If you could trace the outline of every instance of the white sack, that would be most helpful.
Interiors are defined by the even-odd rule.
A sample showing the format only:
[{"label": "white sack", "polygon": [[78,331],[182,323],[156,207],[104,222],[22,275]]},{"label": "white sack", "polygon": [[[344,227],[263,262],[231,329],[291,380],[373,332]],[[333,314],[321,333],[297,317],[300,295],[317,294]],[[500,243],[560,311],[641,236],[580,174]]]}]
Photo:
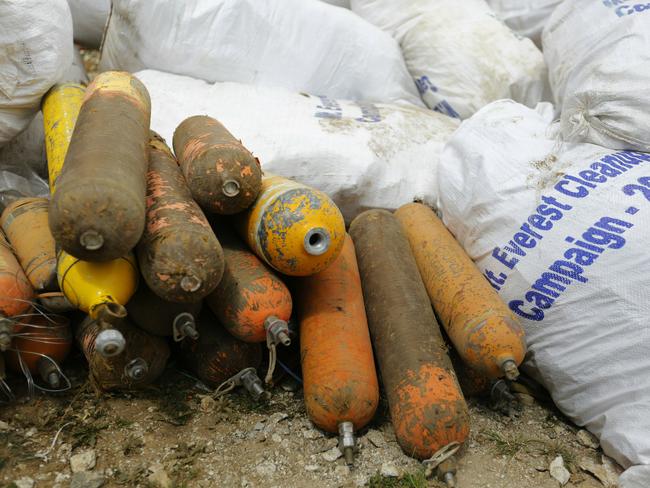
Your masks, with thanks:
[{"label": "white sack", "polygon": [[364,209],[379,207],[392,210],[405,203],[418,199],[430,204],[435,203],[436,168],[441,147],[458,125],[453,119],[419,107],[345,101],[235,83],[217,83],[213,85],[192,78],[148,70],[135,74],[148,88],[152,103],[151,127],[171,144],[174,130],[185,118],[195,115],[208,115],[217,119],[259,159],[265,171],[291,178],[324,191],[338,204],[348,222]]},{"label": "white sack", "polygon": [[346,10],[313,0],[189,0],[182,2],[175,0],[115,0],[102,52],[101,69],[120,69],[133,72],[149,68],[195,77],[211,82],[228,81],[278,87],[337,98],[372,101],[405,101],[423,106],[415,86],[408,73],[398,45],[390,36]]},{"label": "white sack", "polygon": [[572,0],[563,2],[554,12],[544,31],[543,38],[544,53],[549,67],[549,77],[556,102],[561,108],[562,135],[565,140],[577,142],[590,142],[612,148],[650,150],[650,3],[618,0]]},{"label": "white sack", "polygon": [[328,3],[332,5],[346,8],[350,9],[350,0],[320,0],[326,3]]},{"label": "white sack", "polygon": [[520,35],[531,39],[537,46],[541,47],[541,35],[544,27],[550,16],[554,10],[563,0],[487,0],[487,2],[497,15],[502,20],[516,33]]},{"label": "white sack", "polygon": [[604,451],[628,469],[621,478],[623,487],[650,486],[650,331],[648,326],[650,278],[650,154],[617,151],[590,144],[557,143],[557,124],[549,125],[554,115],[549,104],[540,105],[536,111],[510,101],[498,101],[484,108],[459,128],[445,146],[439,166],[439,208],[448,227],[525,326],[529,353],[525,367],[536,375],[550,391],[556,404],[567,416],[599,437]]},{"label": "white sack", "polygon": [[111,7],[111,0],[67,0],[72,14],[74,37],[75,41],[84,46],[90,48],[97,48],[100,46],[105,25],[108,19]]},{"label": "white sack", "polygon": [[45,92],[62,77],[71,64],[73,55],[72,24],[69,8],[65,0],[5,0],[0,3],[0,148],[27,127],[39,109],[40,101]]},{"label": "white sack", "polygon": [[407,66],[416,83],[425,102],[430,108],[455,117],[466,118],[491,101],[508,98],[533,106],[543,99],[544,93],[546,70],[542,54],[529,39],[520,38],[499,20],[484,0],[351,0],[352,10],[370,22],[391,33],[401,46]]}]

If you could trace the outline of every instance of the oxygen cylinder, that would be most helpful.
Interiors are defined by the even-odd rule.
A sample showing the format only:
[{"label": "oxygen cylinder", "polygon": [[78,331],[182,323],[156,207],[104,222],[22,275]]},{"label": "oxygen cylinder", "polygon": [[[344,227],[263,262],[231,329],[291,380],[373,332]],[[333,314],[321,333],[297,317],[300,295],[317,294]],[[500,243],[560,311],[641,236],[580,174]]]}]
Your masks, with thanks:
[{"label": "oxygen cylinder", "polygon": [[163,337],[172,336],[177,342],[186,337],[197,339],[196,320],[202,307],[202,302],[191,304],[183,304],[166,301],[155,294],[144,284],[140,284],[136,292],[126,305],[128,316],[138,327],[150,334]]},{"label": "oxygen cylinder", "polygon": [[[199,317],[197,327],[200,336],[198,340],[187,339],[181,342],[181,357],[186,366],[197,375],[200,380],[213,387],[219,386],[239,373],[255,369],[261,364],[262,352],[260,344],[239,341],[225,331],[212,313],[205,308]],[[251,393],[257,397],[264,393],[259,379],[256,374],[250,378],[253,383],[249,389],[248,383],[244,384]]]},{"label": "oxygen cylinder", "polygon": [[264,342],[272,331],[266,330],[272,317],[284,323],[283,343],[289,344],[288,329],[286,323],[291,316],[292,306],[291,294],[283,282],[243,244],[225,224],[219,222],[214,227],[224,251],[225,267],[223,278],[214,292],[207,296],[206,301],[225,329],[238,339],[247,342]]},{"label": "oxygen cylinder", "polygon": [[91,380],[98,389],[105,391],[123,389],[138,389],[150,384],[158,378],[163,372],[170,354],[169,347],[164,339],[146,333],[125,320],[117,321],[114,327],[122,333],[126,340],[126,348],[119,355],[107,357],[97,352],[95,346],[98,336],[101,332],[101,326],[88,315],[77,328],[75,336],[78,344],[88,362]]},{"label": "oxygen cylinder", "polygon": [[203,213],[192,197],[185,181],[171,152],[158,134],[152,133],[149,155],[149,168],[147,173],[146,226],[141,240],[137,247],[137,256],[144,279],[153,292],[165,300],[173,302],[189,303],[200,301],[217,286],[223,274],[224,262],[221,246]]},{"label": "oxygen cylinder", "polygon": [[[0,320],[3,318],[9,318],[26,312],[31,308],[34,295],[34,291],[30,283],[6,239],[4,232],[0,230]],[[3,350],[3,340],[0,336],[0,350]]]},{"label": "oxygen cylinder", "polygon": [[518,321],[451,234],[431,209],[421,204],[404,205],[395,213],[408,239],[423,280],[434,309],[456,350],[469,367],[490,378],[504,376],[513,381],[519,375],[518,368],[524,358],[526,351],[524,332]]},{"label": "oxygen cylinder", "polygon": [[281,273],[292,276],[309,276],[325,269],[335,260],[342,248],[345,234],[345,224],[341,213],[328,196],[319,191],[290,180],[277,176],[266,175],[262,181],[262,188],[257,200],[240,221],[240,232],[249,246],[262,260]]},{"label": "oxygen cylinder", "polygon": [[226,215],[234,214],[246,209],[255,201],[260,189],[262,173],[259,162],[220,122],[208,116],[193,116],[183,121],[174,132],[173,147],[192,195],[199,205],[209,212]]},{"label": "oxygen cylinder", "polygon": [[147,169],[150,114],[150,98],[143,84],[129,73],[109,71],[99,74],[87,89],[65,159],[64,166],[56,181],[56,190],[51,201],[49,224],[56,242],[68,253],[78,258],[90,261],[107,261],[119,258],[135,247],[144,230],[146,181],[145,174]]},{"label": "oxygen cylinder", "polygon": [[391,213],[381,210],[371,210],[358,215],[349,228],[355,245],[370,331],[387,396],[392,420],[398,442],[407,455],[426,460],[439,451],[464,442],[469,432],[469,419],[467,407],[456,378],[443,340],[407,240],[402,231],[399,223]]},{"label": "oxygen cylinder", "polygon": [[48,225],[48,215],[49,201],[45,198],[22,198],[15,201],[6,207],[0,218],[0,223],[26,274],[34,289],[41,291],[58,289],[56,278],[56,260],[55,243]]},{"label": "oxygen cylinder", "polygon": [[42,107],[49,181],[50,193],[54,194],[58,177],[62,170],[68,148],[85,94],[85,86],[75,83],[64,83],[53,86],[43,98]]},{"label": "oxygen cylinder", "polygon": [[6,354],[7,364],[14,372],[22,373],[21,361],[32,374],[39,375],[49,388],[56,390],[62,388],[62,376],[60,366],[69,354],[72,344],[72,337],[69,320],[65,317],[60,315],[43,315],[35,313],[23,319],[15,325],[12,348]]},{"label": "oxygen cylinder", "polygon": [[97,343],[95,347],[99,353],[108,357],[119,354],[124,350],[125,340],[119,329],[113,326],[128,314],[124,306],[135,292],[138,280],[138,272],[134,255],[130,253],[123,257],[107,262],[96,262],[82,261],[61,250],[58,255],[57,275],[60,288],[70,303],[79,309],[89,314],[91,318],[97,320],[101,330],[97,335]]},{"label": "oxygen cylinder", "polygon": [[365,426],[373,417],[378,404],[379,392],[359,273],[353,244],[350,237],[346,236],[342,252],[329,268],[312,276],[295,280],[295,290],[300,326],[300,343],[305,405],[310,418],[317,427],[332,433],[341,433],[340,448],[344,452],[348,465],[352,463],[355,444],[354,433]]}]

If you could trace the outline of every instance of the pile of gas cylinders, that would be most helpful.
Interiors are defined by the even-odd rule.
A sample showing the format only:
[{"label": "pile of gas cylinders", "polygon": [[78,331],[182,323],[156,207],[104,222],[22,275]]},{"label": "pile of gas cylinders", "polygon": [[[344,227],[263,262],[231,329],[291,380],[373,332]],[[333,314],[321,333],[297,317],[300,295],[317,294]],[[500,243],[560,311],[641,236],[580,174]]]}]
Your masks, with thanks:
[{"label": "pile of gas cylinders", "polygon": [[[3,365],[29,376],[31,385],[47,392],[63,389],[67,380],[60,366],[72,347],[73,336],[88,362],[91,380],[99,390],[130,389],[149,384],[162,374],[175,342],[179,362],[205,383],[220,390],[243,386],[256,398],[267,394],[279,348],[299,339],[304,399],[309,417],[318,428],[340,435],[340,448],[349,463],[353,458],[356,432],[372,420],[379,402],[377,363],[398,442],[406,454],[429,462],[453,486],[453,454],[469,435],[468,409],[449,355],[456,355],[456,365],[483,386],[498,378],[515,379],[526,350],[523,331],[515,318],[430,208],[411,202],[393,213],[383,210],[366,210],[347,227],[339,210],[326,194],[291,180],[262,172],[259,161],[218,121],[205,115],[188,118],[175,129],[171,150],[150,128],[150,99],[143,84],[126,72],[104,72],[87,87],[68,83],[53,87],[44,99],[43,108],[51,198],[20,198],[5,208],[0,220],[0,386],[8,394]],[[269,353],[267,377],[257,376],[266,349]],[[72,332],[70,316],[83,311]],[[287,325],[291,317],[298,326],[299,334]],[[455,352],[446,346],[445,333]]]}]

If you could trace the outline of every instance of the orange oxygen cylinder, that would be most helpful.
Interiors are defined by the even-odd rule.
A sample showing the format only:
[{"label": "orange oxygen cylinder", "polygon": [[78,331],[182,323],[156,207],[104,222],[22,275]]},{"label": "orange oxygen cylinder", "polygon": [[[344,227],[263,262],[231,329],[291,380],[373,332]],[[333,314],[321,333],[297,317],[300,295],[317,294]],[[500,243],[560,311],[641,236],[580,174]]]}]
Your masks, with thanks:
[{"label": "orange oxygen cylinder", "polygon": [[146,333],[124,319],[114,325],[119,330],[126,340],[126,347],[120,354],[106,358],[95,350],[96,339],[102,328],[88,315],[77,328],[75,336],[77,342],[89,364],[91,382],[100,390],[104,391],[126,389],[138,389],[150,384],[158,378],[163,372],[170,354],[169,347],[164,339]]},{"label": "orange oxygen cylinder", "polygon": [[21,198],[6,207],[0,218],[0,223],[20,262],[33,288],[39,291],[52,291],[58,289],[56,277],[56,256],[54,239],[49,229],[48,218],[49,201],[45,198]]},{"label": "orange oxygen cylinder", "polygon": [[209,212],[226,215],[238,213],[249,207],[255,200],[259,192],[262,174],[259,162],[220,122],[208,116],[193,116],[183,121],[174,132],[173,141],[174,152],[177,156],[185,178],[193,196],[199,205]]},{"label": "orange oxygen cylinder", "polygon": [[395,212],[408,239],[423,280],[434,309],[456,350],[467,365],[481,374],[494,378],[505,375],[508,380],[515,380],[519,374],[518,367],[524,359],[526,351],[524,332],[521,325],[444,225],[431,209],[421,204],[413,203],[402,207]]},{"label": "orange oxygen cylinder", "polygon": [[291,316],[292,306],[291,294],[283,282],[244,245],[224,223],[214,224],[215,231],[223,247],[225,262],[224,274],[218,287],[205,300],[225,329],[238,339],[247,342],[260,342],[278,339],[283,345],[289,345],[288,327],[286,323]]},{"label": "orange oxygen cylinder", "polygon": [[354,433],[365,426],[373,417],[378,404],[379,392],[359,273],[353,244],[350,237],[346,236],[342,252],[330,267],[311,277],[296,279],[295,290],[300,326],[300,343],[305,405],[309,416],[316,426],[331,433],[340,433],[340,450],[344,453],[348,464],[352,463],[355,444]]},{"label": "orange oxygen cylinder", "polygon": [[28,369],[31,374],[39,375],[50,390],[61,390],[63,381],[67,382],[62,373],[60,365],[66,358],[71,350],[72,342],[72,337],[69,320],[61,315],[42,315],[38,313],[33,313],[26,317],[14,327],[14,335],[12,347],[6,354],[7,364],[12,370],[19,373],[24,372],[23,365]]},{"label": "orange oxygen cylinder", "polygon": [[[440,452],[455,449],[466,440],[469,433],[469,417],[466,404],[446,350],[445,344],[408,243],[399,223],[392,214],[383,210],[370,210],[359,215],[350,225],[350,234],[354,241],[371,335],[386,392],[397,439],[404,452],[419,459],[428,459]],[[444,473],[446,477],[454,474],[450,471]]]},{"label": "orange oxygen cylinder", "polygon": [[181,343],[181,358],[188,368],[197,375],[200,380],[212,387],[217,387],[220,391],[242,385],[256,399],[266,394],[256,371],[261,362],[262,352],[260,344],[239,341],[225,331],[216,318],[209,310],[204,309],[199,318],[197,326],[199,336],[198,340],[186,339]]},{"label": "orange oxygen cylinder", "polygon": [[34,291],[30,283],[5,237],[4,232],[0,230],[0,351],[5,351],[9,346],[10,342],[11,324],[14,322],[10,318],[27,312],[32,306],[32,301],[34,297]]}]

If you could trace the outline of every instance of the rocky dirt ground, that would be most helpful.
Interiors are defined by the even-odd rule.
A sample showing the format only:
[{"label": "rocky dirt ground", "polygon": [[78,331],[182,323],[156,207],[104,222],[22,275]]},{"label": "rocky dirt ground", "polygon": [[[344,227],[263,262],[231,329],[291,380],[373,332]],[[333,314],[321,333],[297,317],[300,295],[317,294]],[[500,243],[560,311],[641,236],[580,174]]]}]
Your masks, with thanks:
[{"label": "rocky dirt ground", "polygon": [[[66,395],[44,397],[0,406],[0,485],[10,487],[233,487],[399,487],[412,488],[445,486],[437,480],[426,480],[423,465],[401,453],[388,418],[387,406],[382,404],[373,423],[359,434],[359,450],[354,467],[348,468],[337,449],[337,438],[314,429],[305,413],[301,390],[291,391],[297,383],[288,381],[275,388],[271,400],[265,403],[255,403],[241,390],[215,400],[208,389],[171,364],[161,382],[145,391],[129,394],[97,394],[86,380],[85,369],[79,359],[66,369],[74,386]],[[566,487],[597,488],[615,486],[616,466],[604,457],[593,438],[564,419],[553,407],[534,403],[506,415],[490,409],[486,401],[470,400],[472,433],[459,458],[458,486],[462,488],[557,488],[566,476]],[[20,382],[14,382],[14,391],[21,396]]]}]

